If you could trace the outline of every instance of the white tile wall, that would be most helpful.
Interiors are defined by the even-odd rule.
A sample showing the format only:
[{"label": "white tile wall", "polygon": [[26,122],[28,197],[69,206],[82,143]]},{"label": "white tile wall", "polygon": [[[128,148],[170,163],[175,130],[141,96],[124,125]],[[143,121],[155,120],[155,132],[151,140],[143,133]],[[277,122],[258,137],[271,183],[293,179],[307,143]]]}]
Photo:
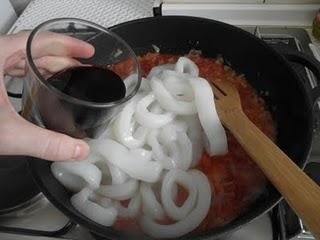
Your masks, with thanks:
[{"label": "white tile wall", "polygon": [[7,31],[15,21],[17,17],[15,12],[9,0],[1,0],[0,3],[0,34],[6,33]]}]

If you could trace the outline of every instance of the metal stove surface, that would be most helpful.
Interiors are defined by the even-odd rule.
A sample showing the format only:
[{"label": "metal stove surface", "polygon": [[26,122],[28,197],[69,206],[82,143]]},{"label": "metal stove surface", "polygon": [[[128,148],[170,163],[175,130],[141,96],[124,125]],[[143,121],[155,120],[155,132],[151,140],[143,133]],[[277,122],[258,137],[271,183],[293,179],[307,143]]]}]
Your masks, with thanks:
[{"label": "metal stove surface", "polygon": [[[68,218],[59,211],[43,197],[40,201],[25,209],[7,216],[0,216],[0,239],[4,239],[8,240],[15,239],[52,239],[63,239],[94,240],[93,236],[84,228],[80,226],[71,224]],[[299,238],[300,239],[313,239],[302,223],[288,207],[283,202],[271,212],[260,217],[228,237],[228,240],[236,240],[244,239],[249,240],[257,239],[262,240]],[[289,28],[271,28],[252,27],[244,29],[262,38],[272,46],[286,48],[286,47],[295,48],[311,55],[312,53],[309,47],[310,39],[308,35],[303,29]],[[319,166],[320,162],[320,125],[317,120],[315,125],[318,126],[315,130],[313,148],[311,153],[310,162]],[[301,74],[306,77],[306,85],[314,86],[316,83],[311,73],[303,67],[295,65],[295,69]],[[21,228],[41,230],[41,236],[33,236],[37,233],[31,230],[22,232]],[[316,108],[317,116],[320,116],[318,107]],[[14,85],[14,92],[20,91]],[[15,99],[15,104],[20,104]],[[316,168],[311,165],[311,169]]]}]

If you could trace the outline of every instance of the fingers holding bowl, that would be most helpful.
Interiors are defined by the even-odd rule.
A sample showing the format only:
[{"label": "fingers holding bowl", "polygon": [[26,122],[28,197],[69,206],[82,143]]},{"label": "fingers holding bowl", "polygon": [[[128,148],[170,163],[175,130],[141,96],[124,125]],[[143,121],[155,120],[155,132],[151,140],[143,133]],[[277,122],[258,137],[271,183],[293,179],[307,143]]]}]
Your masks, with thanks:
[{"label": "fingers holding bowl", "polygon": [[[18,33],[5,36],[0,39],[7,48],[2,53],[4,74],[15,76],[24,76],[26,72],[26,44],[29,54],[29,61],[32,61],[41,73],[43,69],[51,73],[54,73],[68,67],[80,65],[80,62],[73,58],[89,58],[93,56],[95,52],[94,48],[91,44],[73,37],[62,34],[46,31],[47,32],[42,32],[34,36],[30,35],[30,31],[22,31]],[[32,44],[27,44],[28,39],[32,39]]]}]

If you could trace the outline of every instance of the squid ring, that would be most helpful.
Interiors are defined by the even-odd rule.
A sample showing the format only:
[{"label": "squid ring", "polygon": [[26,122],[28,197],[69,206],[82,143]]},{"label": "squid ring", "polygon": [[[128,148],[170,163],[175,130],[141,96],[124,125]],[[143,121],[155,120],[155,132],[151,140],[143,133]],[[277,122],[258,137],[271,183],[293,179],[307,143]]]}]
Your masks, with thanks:
[{"label": "squid ring", "polygon": [[140,191],[143,205],[142,204],[143,213],[151,217],[152,219],[161,220],[165,217],[165,213],[163,208],[162,206],[157,199],[153,190],[152,189],[150,184],[146,183],[141,183],[140,187]]},{"label": "squid ring", "polygon": [[90,196],[93,194],[91,189],[85,188],[79,192],[71,197],[71,204],[81,213],[90,219],[102,225],[107,226],[112,226],[116,219],[117,215],[117,210],[114,206],[110,206],[106,208],[90,200]]},{"label": "squid ring", "polygon": [[127,147],[130,148],[137,148],[143,146],[145,142],[148,130],[145,128],[140,127],[136,132],[137,133],[135,137],[134,137],[132,132],[131,129],[131,124],[135,110],[135,108],[137,103],[138,102],[133,100],[125,106],[115,121],[114,125],[113,125],[115,137],[123,144]]},{"label": "squid ring", "polygon": [[175,68],[176,71],[181,73],[185,73],[190,75],[194,77],[198,77],[199,73],[199,69],[195,63],[189,59],[185,57],[180,57],[176,63]]},{"label": "squid ring", "polygon": [[208,144],[204,146],[208,147],[206,149],[210,156],[215,155],[221,155],[225,154],[228,150],[227,139],[225,131],[221,123],[216,110],[214,100],[214,96],[210,84],[205,79],[201,78],[190,78],[189,81],[193,89],[195,97],[195,102],[197,109],[200,122],[205,134]]},{"label": "squid ring", "polygon": [[175,116],[174,114],[167,112],[168,113],[158,114],[150,112],[147,108],[154,100],[155,102],[155,96],[151,93],[139,101],[136,108],[135,117],[138,123],[139,123],[143,126],[149,128],[158,128],[163,126],[167,124],[172,121]]},{"label": "squid ring", "polygon": [[110,162],[119,168],[130,176],[130,177],[148,182],[156,182],[160,177],[162,170],[162,165],[155,161],[144,161],[140,159],[142,161],[137,161],[137,158],[133,155],[131,155],[129,150],[125,147],[117,142],[111,139],[104,139],[102,140],[92,140],[92,146],[93,150],[98,151],[103,156]]},{"label": "squid ring", "polygon": [[189,102],[187,101],[182,101],[175,99],[172,95],[165,87],[162,81],[158,78],[155,77],[151,79],[151,87],[155,96],[161,107],[170,112],[181,115],[191,115],[196,113],[197,111],[194,101]]},{"label": "squid ring", "polygon": [[[161,191],[161,199],[165,210],[168,216],[175,220],[182,220],[190,213],[194,206],[196,201],[197,193],[196,185],[193,180],[190,174],[184,171],[177,169],[173,169],[168,172],[165,176],[163,180]],[[187,199],[186,199],[181,207],[178,207],[175,203],[171,195],[173,191],[172,190],[173,186],[177,183],[181,185],[186,188],[189,194]]]},{"label": "squid ring", "polygon": [[102,185],[96,190],[97,192],[98,193],[106,197],[117,200],[124,200],[129,199],[134,196],[134,195],[137,191],[139,186],[138,181],[134,179],[131,179],[126,182],[121,184],[103,185]]},{"label": "squid ring", "polygon": [[140,193],[138,193],[132,198],[131,198],[127,207],[122,206],[120,202],[116,202],[116,205],[118,209],[118,215],[122,217],[131,218],[135,217],[138,214],[141,207],[141,202],[142,202]]},{"label": "squid ring", "polygon": [[177,222],[170,225],[163,225],[155,221],[147,215],[143,216],[140,222],[142,227],[143,231],[152,237],[157,238],[176,238],[188,233],[192,231],[197,228],[206,216],[209,210],[211,203],[211,190],[210,185],[207,178],[201,171],[197,170],[191,170],[189,172],[193,181],[195,182],[197,190],[197,199],[195,208],[182,220]]},{"label": "squid ring", "polygon": [[102,174],[98,167],[91,163],[85,162],[54,162],[51,166],[51,170],[56,179],[57,179],[67,188],[75,192],[80,191],[84,187],[88,187],[92,189],[97,189],[101,183]]}]

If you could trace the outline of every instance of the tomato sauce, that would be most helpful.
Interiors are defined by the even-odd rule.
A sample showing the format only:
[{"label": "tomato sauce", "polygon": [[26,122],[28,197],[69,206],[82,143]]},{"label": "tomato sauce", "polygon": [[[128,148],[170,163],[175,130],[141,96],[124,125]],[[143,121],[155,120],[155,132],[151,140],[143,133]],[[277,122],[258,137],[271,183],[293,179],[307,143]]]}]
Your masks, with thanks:
[{"label": "tomato sauce", "polygon": [[[230,132],[226,129],[228,142],[228,153],[223,156],[217,156],[211,157],[204,153],[197,167],[200,170],[205,173],[209,180],[213,194],[212,203],[211,207],[207,216],[196,231],[205,231],[213,228],[222,226],[230,222],[247,210],[250,205],[263,190],[266,183],[266,179],[262,172],[246,153]],[[243,75],[238,75],[230,68],[224,65],[222,59],[214,59],[204,58],[197,54],[189,54],[188,57],[196,63],[199,68],[199,75],[209,81],[219,79],[233,83],[239,91],[243,110],[252,122],[266,134],[269,138],[274,139],[276,134],[274,124],[271,115],[267,110],[264,101],[258,97],[257,93],[248,83]],[[165,54],[149,53],[144,56],[140,57],[141,69],[145,77],[153,67],[168,63],[175,63],[179,56]],[[117,228],[129,230],[135,228],[135,231],[139,229],[138,225],[135,220],[125,219],[119,219],[114,226]],[[180,199],[185,197],[186,194],[182,192]]]}]

